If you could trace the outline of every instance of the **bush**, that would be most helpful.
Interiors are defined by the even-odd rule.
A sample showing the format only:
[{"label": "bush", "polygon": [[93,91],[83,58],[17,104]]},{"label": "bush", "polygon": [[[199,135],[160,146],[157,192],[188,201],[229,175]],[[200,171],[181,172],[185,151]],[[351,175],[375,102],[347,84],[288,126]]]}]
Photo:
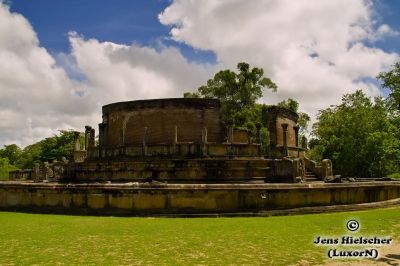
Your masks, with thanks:
[{"label": "bush", "polygon": [[388,176],[389,177],[395,179],[400,179],[400,172],[398,173],[394,173]]},{"label": "bush", "polygon": [[6,158],[0,158],[0,180],[8,180],[9,178],[9,172],[18,169],[16,166],[10,164],[8,159]]}]

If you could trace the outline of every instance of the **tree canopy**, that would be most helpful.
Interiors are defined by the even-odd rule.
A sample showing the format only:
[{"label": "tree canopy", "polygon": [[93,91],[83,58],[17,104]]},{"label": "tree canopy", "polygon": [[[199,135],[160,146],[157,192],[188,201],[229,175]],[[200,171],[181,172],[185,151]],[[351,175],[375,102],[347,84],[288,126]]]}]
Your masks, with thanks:
[{"label": "tree canopy", "polygon": [[396,107],[399,112],[400,110],[400,62],[397,62],[390,71],[381,73],[376,77],[382,82],[382,86],[389,89],[390,91],[389,97],[388,99],[392,105]]},{"label": "tree canopy", "polygon": [[310,155],[316,159],[330,158],[333,162],[335,172],[347,176],[370,177],[381,177],[394,172],[400,171],[400,139],[398,138],[399,128],[394,124],[389,111],[390,107],[384,99],[377,97],[373,101],[360,90],[352,94],[347,94],[343,96],[341,104],[320,111],[317,118],[317,122],[313,126],[313,134],[316,138],[310,143],[312,147]]},{"label": "tree canopy", "polygon": [[42,162],[46,161],[50,162],[56,159],[60,159],[63,157],[70,159],[73,157],[74,137],[73,131],[60,130],[58,135],[54,135],[53,137],[46,138],[40,141],[26,147],[22,149],[15,144],[5,145],[3,149],[0,149],[0,158],[6,159],[8,161],[6,163],[3,159],[3,165],[11,164],[14,168],[18,168],[22,169],[27,168],[32,168],[35,162]]},{"label": "tree canopy", "polygon": [[227,124],[231,124],[237,126],[242,126],[239,121],[240,112],[245,109],[249,110],[255,106],[257,100],[263,96],[263,88],[272,89],[270,90],[277,91],[277,86],[269,78],[265,77],[263,69],[255,67],[251,68],[248,63],[241,62],[237,64],[238,74],[228,69],[226,70],[222,70],[215,74],[213,78],[208,80],[206,85],[199,87],[196,92],[188,92],[184,94],[184,97],[195,97],[219,99],[221,103],[221,107],[224,119]]}]

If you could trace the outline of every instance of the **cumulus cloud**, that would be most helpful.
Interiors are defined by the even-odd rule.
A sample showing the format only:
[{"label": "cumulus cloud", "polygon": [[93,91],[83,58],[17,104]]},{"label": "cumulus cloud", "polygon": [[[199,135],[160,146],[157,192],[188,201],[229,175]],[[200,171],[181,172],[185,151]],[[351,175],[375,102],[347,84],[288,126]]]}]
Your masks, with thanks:
[{"label": "cumulus cloud", "polygon": [[111,42],[100,42],[94,39],[86,39],[76,33],[70,33],[69,38],[72,51],[68,54],[59,54],[55,59],[40,45],[36,34],[29,22],[21,14],[11,13],[7,5],[0,2],[0,76],[0,133],[0,144],[15,143],[23,146],[56,133],[60,129],[74,129],[81,130],[85,124],[95,125],[101,121],[101,106],[111,102],[164,97],[181,97],[183,92],[200,85],[215,71],[215,66],[188,62],[178,49],[161,44],[157,47],[144,47],[134,44],[129,46],[116,44]]},{"label": "cumulus cloud", "polygon": [[278,94],[267,93],[262,101],[272,103],[290,97],[297,99],[305,111],[315,115],[317,110],[338,102],[343,94],[358,89],[363,89],[371,96],[380,94],[378,88],[372,83],[366,81],[398,60],[398,54],[388,53],[378,48],[368,47],[365,43],[375,41],[388,35],[397,34],[387,24],[377,25],[372,1],[358,0],[317,1],[307,0],[294,1],[290,0],[220,1],[209,1],[205,0],[191,1],[176,0],[159,15],[160,22],[172,27],[170,33],[173,40],[201,49],[214,51],[222,67],[233,67],[238,61],[245,61],[264,68],[265,72],[279,85]]},{"label": "cumulus cloud", "polygon": [[280,90],[275,94],[268,92],[262,102],[273,103],[290,97],[299,100],[303,110],[313,114],[319,109],[338,103],[342,94],[362,88],[370,95],[380,94],[378,88],[368,80],[398,60],[398,55],[372,46],[374,42],[386,36],[397,36],[398,33],[385,24],[379,24],[375,18],[373,2],[364,0],[347,0],[325,1],[300,0],[208,1],[204,0],[190,1],[174,0],[159,16],[160,23],[171,27],[171,38],[197,49],[213,51],[217,57],[218,63],[214,65],[193,62],[184,57],[177,47],[161,43],[151,47],[137,44],[125,45],[91,39],[73,32],[69,33],[70,52],[52,56],[45,48],[41,47],[37,35],[29,22],[22,15],[10,12],[9,7],[0,1],[0,108],[0,145],[10,143],[26,145],[55,133],[59,129],[81,129],[87,124],[95,126],[101,119],[101,106],[116,101],[168,97],[181,97],[182,93],[203,84],[219,69],[234,68],[238,62],[245,61],[265,69],[266,74],[278,84]]},{"label": "cumulus cloud", "polygon": [[79,85],[67,77],[64,70],[56,65],[54,59],[44,48],[39,46],[39,41],[29,22],[21,15],[10,12],[8,6],[0,2],[0,62],[0,112],[1,116],[0,129],[1,135],[0,144],[15,142],[19,144],[28,144],[37,139],[55,133],[57,129],[73,127],[81,117],[87,115],[90,108],[82,104],[85,100],[73,93]]},{"label": "cumulus cloud", "polygon": [[[131,46],[116,44],[111,42],[100,42],[94,39],[86,40],[74,33],[70,33],[70,41],[72,49],[71,55],[76,62],[76,66],[87,78],[86,85],[92,89],[88,94],[102,104],[130,99],[143,99],[169,97],[182,97],[184,91],[190,90],[195,86],[199,86],[206,81],[209,76],[214,72],[215,66],[203,64],[190,63],[180,52],[177,48],[164,46],[162,43],[157,48],[143,47],[133,43]],[[104,97],[109,102],[104,102]]]}]

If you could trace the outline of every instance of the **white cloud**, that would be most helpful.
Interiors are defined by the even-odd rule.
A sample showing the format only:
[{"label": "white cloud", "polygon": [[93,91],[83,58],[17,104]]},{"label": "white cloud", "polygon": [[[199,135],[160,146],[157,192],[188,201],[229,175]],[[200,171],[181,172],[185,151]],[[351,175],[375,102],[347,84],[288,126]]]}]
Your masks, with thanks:
[{"label": "white cloud", "polygon": [[[142,99],[172,97],[182,97],[184,91],[191,89],[204,83],[214,70],[214,66],[191,63],[185,59],[177,48],[161,45],[157,48],[144,47],[134,44],[129,46],[116,44],[109,42],[100,42],[94,39],[87,40],[74,34],[70,34],[70,42],[72,46],[72,55],[76,62],[77,67],[87,78],[87,85],[91,88],[90,97],[96,98],[99,103],[104,104],[116,101],[123,101],[129,99]],[[106,103],[103,99],[107,99]]]},{"label": "white cloud", "polygon": [[55,59],[40,45],[35,32],[29,22],[21,14],[11,13],[4,3],[0,4],[0,101],[0,144],[14,143],[26,145],[54,133],[59,129],[75,128],[82,129],[85,124],[97,125],[101,118],[101,105],[117,101],[169,97],[180,97],[184,91],[196,88],[202,84],[218,70],[224,68],[235,68],[237,62],[246,61],[256,66],[263,67],[268,75],[280,86],[277,94],[267,92],[263,101],[271,103],[290,97],[299,100],[303,110],[313,114],[319,109],[338,103],[342,94],[363,87],[371,96],[379,93],[375,85],[366,81],[398,60],[398,55],[388,53],[378,48],[368,47],[363,42],[373,43],[380,38],[399,34],[385,24],[379,25],[376,21],[372,1],[346,0],[324,1],[300,0],[208,1],[204,0],[188,1],[174,1],[159,17],[161,23],[171,26],[171,38],[195,48],[214,51],[218,60],[218,65],[202,64],[188,61],[176,47],[160,44],[156,47],[149,47],[136,44],[124,45],[84,38],[76,33],[69,34],[71,53],[59,54]]},{"label": "white cloud", "polygon": [[174,97],[181,97],[183,92],[201,85],[215,71],[214,66],[188,62],[176,48],[160,45],[156,48],[144,47],[134,44],[129,46],[106,42],[100,42],[94,39],[87,40],[72,32],[69,37],[72,49],[70,54],[59,54],[55,60],[39,43],[37,36],[30,24],[22,15],[10,12],[9,7],[0,2],[0,80],[0,114],[2,118],[0,122],[0,144],[15,143],[24,146],[56,133],[60,129],[82,129],[87,124],[95,126],[101,121],[101,106],[112,102],[151,98]]},{"label": "white cloud", "polygon": [[8,6],[0,2],[0,62],[0,112],[1,116],[0,129],[1,134],[0,144],[15,142],[24,145],[29,144],[33,141],[56,132],[61,128],[70,128],[76,126],[79,119],[90,114],[90,110],[83,105],[84,99],[73,93],[74,89],[79,86],[67,77],[63,69],[57,66],[53,58],[44,48],[40,47],[38,39],[29,22],[21,15],[10,12]]},{"label": "white cloud", "polygon": [[317,110],[339,102],[342,94],[362,88],[371,96],[380,93],[374,84],[361,81],[369,77],[375,77],[378,73],[394,63],[398,58],[398,54],[391,54],[377,48],[368,47],[362,42],[370,42],[395,33],[388,25],[377,25],[372,1],[354,0],[317,1],[311,0],[298,0],[212,1],[203,0],[191,1],[175,0],[159,17],[161,23],[172,26],[171,33],[172,39],[200,49],[215,51],[221,66],[233,68],[238,61],[246,61],[254,65],[263,67],[266,72],[279,86],[278,94],[266,93],[263,101],[272,103],[290,97],[297,99],[304,110],[315,115]]}]

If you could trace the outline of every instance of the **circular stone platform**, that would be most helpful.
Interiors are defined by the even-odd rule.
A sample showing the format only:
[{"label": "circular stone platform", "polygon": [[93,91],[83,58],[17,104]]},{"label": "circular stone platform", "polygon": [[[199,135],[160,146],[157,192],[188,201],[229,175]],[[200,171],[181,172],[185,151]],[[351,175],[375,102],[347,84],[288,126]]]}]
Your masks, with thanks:
[{"label": "circular stone platform", "polygon": [[349,183],[329,184],[325,183],[301,184],[176,184],[150,183],[100,184],[70,184],[21,182],[9,181],[0,183],[0,210],[18,210],[34,212],[116,215],[147,215],[182,216],[205,215],[280,215],[332,211],[344,211],[400,204],[400,181]]}]

